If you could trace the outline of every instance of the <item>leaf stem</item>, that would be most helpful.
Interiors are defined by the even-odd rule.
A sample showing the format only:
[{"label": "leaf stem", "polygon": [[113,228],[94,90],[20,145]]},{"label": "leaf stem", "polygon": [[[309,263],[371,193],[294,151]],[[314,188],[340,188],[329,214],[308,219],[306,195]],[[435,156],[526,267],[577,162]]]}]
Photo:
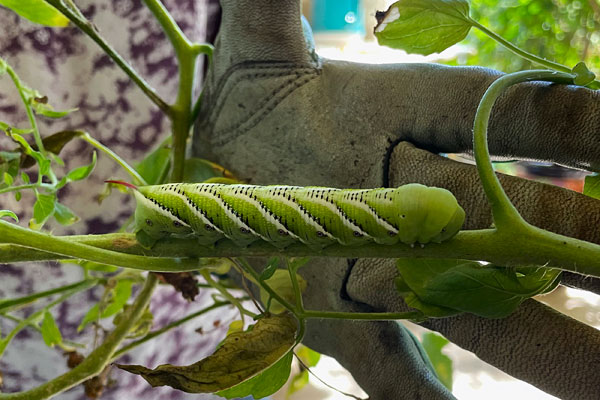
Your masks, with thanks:
[{"label": "leaf stem", "polygon": [[[469,17],[469,22],[476,28],[503,46],[517,55],[531,62],[550,69],[553,70],[569,74],[573,71],[568,67],[556,62],[548,60],[519,48],[475,20]],[[600,81],[596,80],[587,87],[594,89],[600,88]]]},{"label": "leaf stem", "polygon": [[244,321],[244,315],[247,315],[253,318],[258,315],[245,309],[240,302],[239,302],[227,290],[211,277],[208,269],[204,269],[200,271],[200,273],[207,283],[215,289],[232,304],[237,308],[240,314],[242,321]]},{"label": "leaf stem", "polygon": [[21,297],[17,298],[0,300],[0,313],[9,312],[32,303],[42,298],[76,289],[84,290],[100,283],[105,279],[97,278],[92,279],[86,279],[75,283],[44,291]]},{"label": "leaf stem", "polygon": [[124,339],[129,331],[136,323],[141,316],[148,305],[154,289],[157,283],[157,277],[153,274],[149,274],[147,278],[144,286],[129,311],[129,315],[120,322],[111,333],[107,336],[102,344],[87,356],[83,362],[68,372],[60,376],[30,390],[16,393],[4,393],[0,394],[0,400],[35,400],[46,399],[67,390],[88,379],[101,373],[110,361],[118,346]]},{"label": "leaf stem", "polygon": [[131,166],[117,154],[109,148],[101,143],[95,139],[88,133],[84,131],[77,131],[79,137],[104,153],[114,160],[117,163],[135,180],[142,185],[146,185],[148,184],[140,174]]}]

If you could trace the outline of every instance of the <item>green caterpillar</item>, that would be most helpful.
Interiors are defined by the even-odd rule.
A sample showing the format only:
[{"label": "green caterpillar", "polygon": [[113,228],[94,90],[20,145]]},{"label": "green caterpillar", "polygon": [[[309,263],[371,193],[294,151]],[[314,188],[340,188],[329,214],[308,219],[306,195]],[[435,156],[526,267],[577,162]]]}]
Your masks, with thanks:
[{"label": "green caterpillar", "polygon": [[322,248],[335,243],[352,246],[373,242],[391,245],[400,242],[410,245],[434,242],[438,243],[451,238],[458,232],[464,221],[465,214],[453,195],[445,189],[429,187],[418,184],[410,184],[395,188],[363,189],[339,189],[319,187],[232,185],[218,184],[193,184],[179,183],[137,187],[120,181],[107,181],[132,187],[137,203],[135,218],[137,229],[142,230],[152,238],[157,239],[169,235],[180,237],[195,235],[202,245],[208,246],[225,237],[244,247],[257,240],[264,240],[279,248],[284,248],[298,241],[315,248]]}]

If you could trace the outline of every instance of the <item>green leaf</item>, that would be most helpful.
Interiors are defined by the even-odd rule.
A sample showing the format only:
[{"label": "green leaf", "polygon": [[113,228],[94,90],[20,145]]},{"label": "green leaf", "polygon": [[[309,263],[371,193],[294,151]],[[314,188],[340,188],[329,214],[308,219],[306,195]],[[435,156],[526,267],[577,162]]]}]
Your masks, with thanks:
[{"label": "green leaf", "polygon": [[0,218],[7,217],[14,219],[17,223],[19,220],[16,214],[13,212],[9,210],[0,210]]},{"label": "green leaf", "polygon": [[[303,345],[299,345],[296,349],[295,354],[302,362],[306,367],[312,367],[316,366],[320,359],[321,354]],[[308,371],[301,365],[301,371],[298,373],[291,379],[286,397],[287,398],[293,394],[307,385],[309,381],[309,376]]]},{"label": "green leaf", "polygon": [[36,225],[40,227],[46,222],[49,217],[53,215],[55,211],[56,199],[56,194],[45,194],[37,193],[37,199],[34,205],[33,214]]},{"label": "green leaf", "polygon": [[596,199],[600,199],[600,174],[595,174],[593,175],[589,175],[585,177],[585,181],[584,185],[583,194]]},{"label": "green leaf", "polygon": [[[437,311],[442,310],[453,312],[469,312],[486,318],[501,318],[509,315],[527,298],[553,290],[559,282],[560,271],[548,268],[507,268],[490,265],[483,266],[478,263],[461,260],[417,259],[399,259],[396,264],[400,275],[397,279],[398,289],[412,307],[419,309],[428,315],[435,316]],[[427,306],[434,308],[433,314]]]},{"label": "green leaf", "polygon": [[427,55],[440,52],[464,39],[473,25],[469,16],[469,3],[465,0],[400,0],[391,5],[385,14],[378,13],[378,23],[374,30],[379,44],[417,54]]},{"label": "green leaf", "polygon": [[573,67],[572,72],[575,74],[574,85],[585,86],[589,84],[595,80],[595,74],[591,71],[588,68],[584,62],[579,62]]},{"label": "green leaf", "polygon": [[[295,300],[295,294],[289,273],[287,269],[277,269],[270,278],[265,281],[272,289],[284,299],[293,304]],[[269,311],[275,314],[279,314],[287,310],[286,308],[277,301],[273,299]],[[260,296],[262,304],[267,304],[270,296],[268,292],[261,287],[260,290]],[[300,275],[296,274],[300,291],[304,292],[307,286],[307,283]]]},{"label": "green leaf", "polygon": [[260,275],[259,279],[262,281],[266,280],[272,277],[276,270],[278,269],[279,265],[279,258],[277,257],[271,257],[267,262],[267,264]]},{"label": "green leaf", "polygon": [[28,174],[24,172],[21,173],[21,177],[22,181],[26,184],[28,184],[30,183],[30,179]]},{"label": "green leaf", "polygon": [[291,395],[305,387],[309,381],[309,375],[307,370],[304,369],[299,372],[293,376],[288,387],[288,390],[286,394],[286,399],[288,399]]},{"label": "green leaf", "polygon": [[56,9],[42,0],[0,0],[0,4],[12,10],[21,16],[35,23],[53,27],[64,27],[68,26],[69,22],[68,18],[61,13]]},{"label": "green leaf", "polygon": [[106,318],[116,314],[123,309],[126,303],[131,296],[131,291],[133,283],[131,280],[123,279],[117,282],[114,288],[110,290],[107,301],[101,301],[93,306],[86,314],[83,319],[78,328],[78,332],[85,328],[85,326],[91,322]]},{"label": "green leaf", "polygon": [[302,360],[305,365],[309,367],[313,367],[317,365],[321,358],[321,354],[315,351],[304,345],[299,345],[295,352],[298,357]]},{"label": "green leaf", "polygon": [[288,379],[290,375],[293,353],[291,351],[263,372],[247,381],[228,389],[215,393],[218,395],[230,399],[251,396],[256,399],[261,399],[271,395],[281,388]]},{"label": "green leaf", "polygon": [[[60,131],[44,138],[42,140],[45,150],[56,155],[58,155],[66,144],[74,138],[80,135],[82,133],[79,131]],[[26,156],[21,163],[22,168],[27,168],[32,166],[35,164],[35,160],[30,156]],[[59,164],[64,165],[60,159],[61,158],[55,157],[55,159]],[[36,145],[31,148],[37,149]]]},{"label": "green leaf", "polygon": [[73,213],[68,207],[62,204],[57,202],[55,205],[55,210],[54,217],[60,224],[65,226],[73,224],[79,220],[78,216]]},{"label": "green leaf", "polygon": [[136,166],[136,170],[149,185],[164,183],[162,181],[167,174],[170,167],[170,149],[164,146],[160,146],[146,157]]},{"label": "green leaf", "polygon": [[215,393],[229,398],[236,397],[244,397],[251,394],[256,398],[261,398],[271,394],[284,384],[288,377],[292,358],[291,350],[294,346],[297,322],[291,314],[286,313],[278,316],[268,315],[258,320],[251,330],[233,333],[226,337],[222,345],[210,356],[198,362],[188,366],[161,365],[153,370],[137,365],[116,365],[121,369],[140,375],[154,387],[166,385],[190,393]]},{"label": "green leaf", "polygon": [[74,181],[81,180],[86,178],[90,175],[94,168],[96,164],[97,158],[96,153],[94,150],[91,163],[87,165],[76,168],[72,170],[66,175],[67,181]]},{"label": "green leaf", "polygon": [[429,332],[423,335],[421,343],[439,379],[446,388],[451,391],[452,390],[453,376],[453,366],[452,361],[449,357],[442,353],[443,348],[450,342],[447,339],[440,335]]},{"label": "green leaf", "polygon": [[41,331],[43,339],[47,346],[52,347],[56,344],[62,343],[62,336],[58,327],[52,315],[48,310],[44,314],[43,320],[41,326]]},{"label": "green leaf", "polygon": [[12,176],[7,172],[4,172],[3,176],[4,180],[4,184],[5,183],[9,186],[11,186],[13,184],[14,180]]}]

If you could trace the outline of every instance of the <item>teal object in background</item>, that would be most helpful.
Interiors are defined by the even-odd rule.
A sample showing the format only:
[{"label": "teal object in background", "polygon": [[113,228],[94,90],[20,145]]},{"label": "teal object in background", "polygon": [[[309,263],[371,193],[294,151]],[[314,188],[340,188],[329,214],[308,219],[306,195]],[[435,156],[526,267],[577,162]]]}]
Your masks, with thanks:
[{"label": "teal object in background", "polygon": [[312,28],[315,33],[322,32],[343,32],[364,34],[364,13],[359,0],[313,0],[312,7]]}]

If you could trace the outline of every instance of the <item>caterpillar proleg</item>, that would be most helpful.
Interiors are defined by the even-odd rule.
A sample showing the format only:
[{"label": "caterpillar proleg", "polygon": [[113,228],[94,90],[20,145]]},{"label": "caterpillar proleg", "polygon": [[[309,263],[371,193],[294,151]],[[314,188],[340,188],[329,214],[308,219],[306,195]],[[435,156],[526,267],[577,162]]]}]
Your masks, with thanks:
[{"label": "caterpillar proleg", "polygon": [[119,181],[107,181],[112,183],[123,184],[132,188],[137,202],[135,214],[136,227],[155,239],[169,235],[184,236],[196,236],[202,245],[211,245],[225,237],[242,247],[258,240],[264,240],[281,249],[299,241],[311,247],[322,248],[335,243],[352,246],[373,242],[391,245],[399,242],[410,245],[433,242],[438,243],[451,238],[459,231],[464,221],[465,214],[452,193],[444,189],[415,184],[404,185],[397,188],[359,189],[340,189],[320,187],[232,185],[201,183],[197,184],[179,183],[136,187]]}]

